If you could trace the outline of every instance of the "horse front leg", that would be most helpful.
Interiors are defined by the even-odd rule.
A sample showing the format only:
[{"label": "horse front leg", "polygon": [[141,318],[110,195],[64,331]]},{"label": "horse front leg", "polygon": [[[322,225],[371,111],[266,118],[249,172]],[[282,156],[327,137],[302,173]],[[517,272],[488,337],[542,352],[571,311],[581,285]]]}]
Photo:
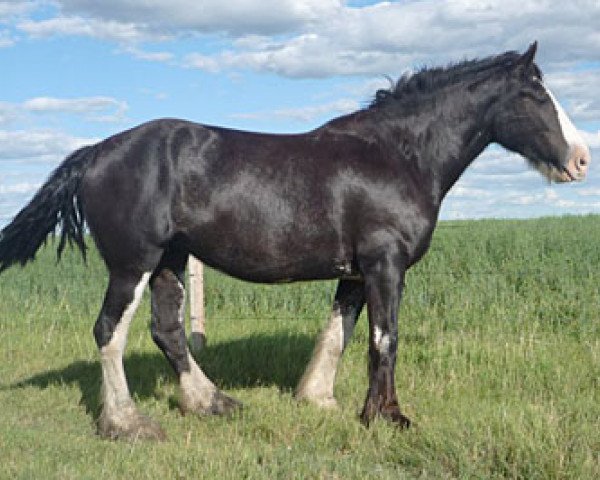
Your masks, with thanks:
[{"label": "horse front leg", "polygon": [[405,268],[399,254],[388,253],[376,259],[369,259],[363,266],[369,323],[369,387],[360,419],[367,427],[378,414],[402,428],[410,427],[410,420],[401,413],[398,403],[395,385],[395,370],[398,336],[398,321],[397,317],[404,281]]},{"label": "horse front leg", "polygon": [[331,408],[337,406],[334,394],[334,384],[339,361],[349,341],[364,304],[364,285],[362,281],[346,280],[340,280],[336,292],[331,315],[328,323],[319,336],[309,364],[299,382],[295,395],[296,399],[308,401],[322,407]]}]

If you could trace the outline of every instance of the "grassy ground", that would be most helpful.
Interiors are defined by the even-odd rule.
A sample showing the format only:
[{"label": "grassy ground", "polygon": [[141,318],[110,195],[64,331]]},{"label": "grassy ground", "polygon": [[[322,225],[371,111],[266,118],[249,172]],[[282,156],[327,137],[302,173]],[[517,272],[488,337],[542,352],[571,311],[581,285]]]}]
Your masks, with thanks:
[{"label": "grassy ground", "polygon": [[429,255],[409,273],[401,315],[397,381],[401,405],[418,427],[402,433],[380,420],[367,430],[356,420],[366,392],[366,318],[362,319],[342,363],[335,391],[342,409],[333,413],[293,402],[292,391],[310,355],[316,333],[327,318],[335,285],[329,282],[267,287],[238,282],[209,271],[206,276],[209,345],[200,356],[201,364],[216,383],[246,404],[242,415],[230,419],[181,417],[177,411],[175,378],[148,335],[149,306],[146,296],[130,332],[126,363],[131,389],[142,411],[159,420],[169,435],[168,442],[129,444],[102,440],[94,435],[101,371],[91,331],[107,281],[103,265],[93,251],[87,268],[72,251],[56,266],[52,245],[40,252],[38,260],[24,269],[9,270],[0,279],[0,479],[9,478],[236,478],[455,478],[600,479],[600,216],[556,219],[443,223],[438,230]]}]

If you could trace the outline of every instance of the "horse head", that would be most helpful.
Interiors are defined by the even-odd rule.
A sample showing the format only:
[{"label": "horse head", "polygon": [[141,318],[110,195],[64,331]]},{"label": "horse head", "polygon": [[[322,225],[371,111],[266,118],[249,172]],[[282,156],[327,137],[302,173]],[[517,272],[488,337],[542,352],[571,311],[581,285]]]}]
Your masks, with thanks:
[{"label": "horse head", "polygon": [[534,61],[537,48],[536,42],[508,69],[506,86],[498,102],[492,107],[493,123],[493,140],[504,147],[521,154],[550,181],[561,182],[579,181],[585,178],[591,158],[589,148],[555,97],[544,83],[541,71]]}]

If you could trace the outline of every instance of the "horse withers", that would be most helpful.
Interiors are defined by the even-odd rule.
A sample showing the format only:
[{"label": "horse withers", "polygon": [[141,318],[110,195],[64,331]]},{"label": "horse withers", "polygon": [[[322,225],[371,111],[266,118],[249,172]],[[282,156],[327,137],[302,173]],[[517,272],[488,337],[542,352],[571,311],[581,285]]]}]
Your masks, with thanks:
[{"label": "horse withers", "polygon": [[427,252],[443,198],[469,164],[492,142],[519,153],[552,182],[569,182],[584,179],[590,160],[589,149],[546,85],[535,61],[536,43],[522,55],[513,52],[403,76],[390,90],[380,90],[371,105],[304,134],[284,135],[245,132],[171,119],[149,122],[72,153],[54,172],[29,203],[0,234],[0,270],[30,261],[47,235],[60,225],[59,255],[68,240],[85,251],[84,235],[86,222],[109,272],[109,284],[94,330],[102,365],[102,410],[98,423],[99,434],[111,438],[164,438],[163,430],[152,420],[139,413],[130,395],[123,367],[123,355],[129,325],[147,283],[151,287],[152,337],[179,376],[182,412],[225,414],[237,408],[240,403],[221,392],[205,375],[188,351],[183,325],[184,273],[189,253],[218,270],[245,280],[270,283],[320,279],[339,279],[332,313],[295,395],[323,406],[335,405],[333,389],[337,364],[365,302],[367,306],[369,326],[369,386],[360,418],[367,426],[377,414],[404,428],[411,424],[399,409],[394,382],[398,334],[397,316],[406,271]]}]

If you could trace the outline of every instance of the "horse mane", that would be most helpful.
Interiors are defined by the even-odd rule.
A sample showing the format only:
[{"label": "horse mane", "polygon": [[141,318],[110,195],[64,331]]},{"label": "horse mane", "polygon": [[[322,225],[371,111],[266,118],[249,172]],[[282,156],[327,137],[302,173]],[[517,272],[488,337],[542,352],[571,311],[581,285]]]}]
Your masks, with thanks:
[{"label": "horse mane", "polygon": [[[428,93],[450,85],[465,81],[466,79],[478,80],[494,71],[501,70],[508,70],[521,56],[518,52],[510,51],[505,53],[488,57],[482,59],[468,60],[453,64],[446,67],[423,68],[419,71],[414,73],[407,73],[400,77],[397,82],[391,81],[392,85],[389,89],[382,89],[378,90],[368,108],[375,108],[418,94]],[[536,74],[541,78],[541,72],[538,67],[534,65]]]}]

